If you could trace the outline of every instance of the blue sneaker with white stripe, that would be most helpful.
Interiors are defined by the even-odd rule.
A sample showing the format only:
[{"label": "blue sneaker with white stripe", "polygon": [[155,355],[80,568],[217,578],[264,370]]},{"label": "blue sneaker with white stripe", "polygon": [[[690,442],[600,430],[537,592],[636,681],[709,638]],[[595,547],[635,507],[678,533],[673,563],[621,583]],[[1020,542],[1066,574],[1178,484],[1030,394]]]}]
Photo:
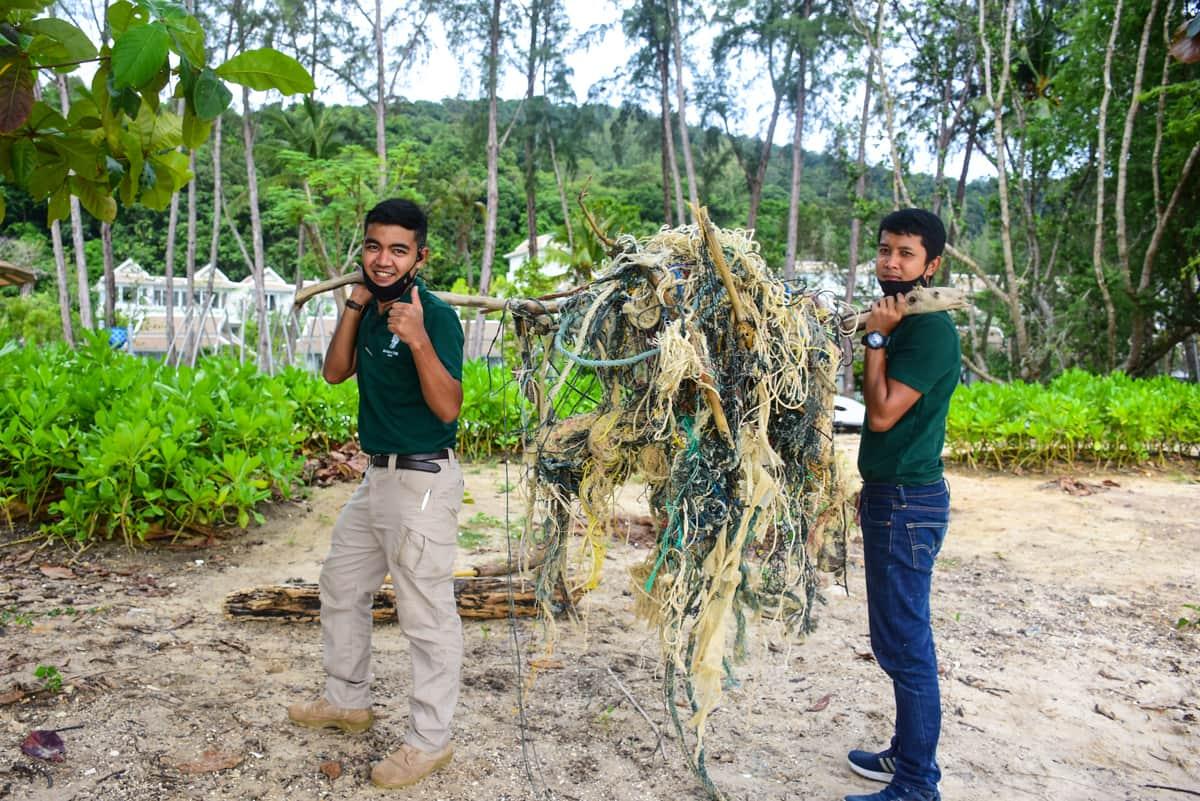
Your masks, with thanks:
[{"label": "blue sneaker with white stripe", "polygon": [[889,783],[893,780],[895,772],[895,762],[893,750],[890,748],[884,751],[875,753],[859,750],[853,750],[849,752],[847,759],[849,766],[856,774],[872,780],[884,783]]}]

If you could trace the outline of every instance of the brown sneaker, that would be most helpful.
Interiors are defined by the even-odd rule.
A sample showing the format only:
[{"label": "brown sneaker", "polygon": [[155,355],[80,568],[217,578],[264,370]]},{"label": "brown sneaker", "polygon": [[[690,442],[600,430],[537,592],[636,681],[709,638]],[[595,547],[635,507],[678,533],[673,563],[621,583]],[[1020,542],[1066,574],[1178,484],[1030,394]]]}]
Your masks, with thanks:
[{"label": "brown sneaker", "polygon": [[287,710],[289,719],[300,725],[313,728],[337,728],[350,733],[360,733],[370,728],[374,720],[373,712],[368,708],[362,709],[346,709],[335,706],[323,698],[313,701],[292,703]]},{"label": "brown sneaker", "polygon": [[408,744],[403,744],[400,749],[372,767],[371,778],[374,785],[387,789],[395,789],[405,787],[416,783],[449,763],[453,755],[453,747],[449,744],[438,751],[431,753],[424,752]]}]

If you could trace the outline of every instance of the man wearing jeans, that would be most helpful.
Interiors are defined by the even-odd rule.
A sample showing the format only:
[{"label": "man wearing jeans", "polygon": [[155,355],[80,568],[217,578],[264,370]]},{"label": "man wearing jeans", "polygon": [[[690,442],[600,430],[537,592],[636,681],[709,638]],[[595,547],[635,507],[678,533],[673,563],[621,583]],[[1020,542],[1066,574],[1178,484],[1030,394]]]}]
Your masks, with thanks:
[{"label": "man wearing jeans", "polygon": [[387,574],[391,575],[400,627],[410,644],[412,685],[407,733],[400,749],[372,767],[372,782],[384,788],[410,786],[451,761],[450,726],[458,695],[463,644],[452,579],[464,479],[453,450],[462,398],[463,332],[455,311],[428,291],[416,273],[427,258],[425,212],[408,200],[386,200],[367,213],[362,255],[364,284],[355,286],[327,351],[322,375],[332,384],[356,375],[359,392],[359,436],[362,449],[372,457],[365,478],[340,514],[320,576],[321,617],[326,688],[319,700],[292,704],[287,715],[298,725],[363,732],[374,722],[370,692],[372,600]]},{"label": "man wearing jeans", "polygon": [[859,775],[889,784],[875,794],[846,796],[846,801],[940,801],[940,771],[936,758],[941,720],[937,667],[930,612],[930,592],[933,563],[945,537],[949,516],[949,498],[941,457],[949,402],[959,377],[960,343],[956,328],[946,312],[904,316],[905,294],[917,285],[925,285],[940,266],[946,230],[937,216],[923,209],[904,209],[888,215],[880,225],[875,273],[885,296],[873,306],[866,325],[863,387],[867,425],[861,437],[858,466],[864,482],[859,499],[859,518],[863,534],[870,637],[875,658],[893,681],[896,711],[894,732],[888,747],[878,752],[854,750],[848,754],[849,766]]}]

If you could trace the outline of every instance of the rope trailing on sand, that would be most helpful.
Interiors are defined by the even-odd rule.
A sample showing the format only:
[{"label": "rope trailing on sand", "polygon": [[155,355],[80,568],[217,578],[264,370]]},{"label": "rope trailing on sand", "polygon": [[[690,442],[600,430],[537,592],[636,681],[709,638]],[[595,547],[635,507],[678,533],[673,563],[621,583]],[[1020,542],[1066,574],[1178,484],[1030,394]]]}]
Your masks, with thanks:
[{"label": "rope trailing on sand", "polygon": [[[819,560],[837,563],[837,551],[845,552],[846,500],[832,452],[832,398],[838,361],[837,317],[809,296],[793,292],[767,267],[749,231],[714,229],[701,208],[695,224],[663,229],[647,239],[620,236],[605,269],[586,288],[561,301],[553,326],[529,316],[517,322],[524,388],[538,412],[528,440],[531,532],[548,556],[538,575],[539,591],[549,602],[576,571],[588,589],[600,581],[616,490],[635,477],[645,482],[658,535],[656,549],[633,573],[637,613],[659,630],[664,657],[666,702],[682,738],[686,727],[696,734],[688,762],[713,797],[723,797],[706,772],[704,754],[705,720],[718,703],[731,660],[744,654],[747,616],[775,619],[802,633],[811,630]],[[573,521],[583,518],[583,546],[570,556]],[[684,725],[674,701],[682,688],[692,713]]]}]

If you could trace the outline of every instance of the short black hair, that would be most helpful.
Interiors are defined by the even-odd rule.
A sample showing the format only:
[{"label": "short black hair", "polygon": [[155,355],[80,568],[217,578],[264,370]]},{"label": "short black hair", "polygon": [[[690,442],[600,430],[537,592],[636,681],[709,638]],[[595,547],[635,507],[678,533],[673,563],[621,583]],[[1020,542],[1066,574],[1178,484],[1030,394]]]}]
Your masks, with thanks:
[{"label": "short black hair", "polygon": [[886,231],[894,234],[919,236],[926,251],[926,265],[943,254],[946,242],[946,230],[940,218],[928,210],[917,208],[906,208],[892,212],[882,219],[876,239]]},{"label": "short black hair", "polygon": [[427,216],[423,209],[411,200],[400,198],[392,198],[380,202],[367,212],[364,225],[364,231],[372,224],[395,225],[414,231],[417,248],[423,248],[426,244],[428,224]]}]

